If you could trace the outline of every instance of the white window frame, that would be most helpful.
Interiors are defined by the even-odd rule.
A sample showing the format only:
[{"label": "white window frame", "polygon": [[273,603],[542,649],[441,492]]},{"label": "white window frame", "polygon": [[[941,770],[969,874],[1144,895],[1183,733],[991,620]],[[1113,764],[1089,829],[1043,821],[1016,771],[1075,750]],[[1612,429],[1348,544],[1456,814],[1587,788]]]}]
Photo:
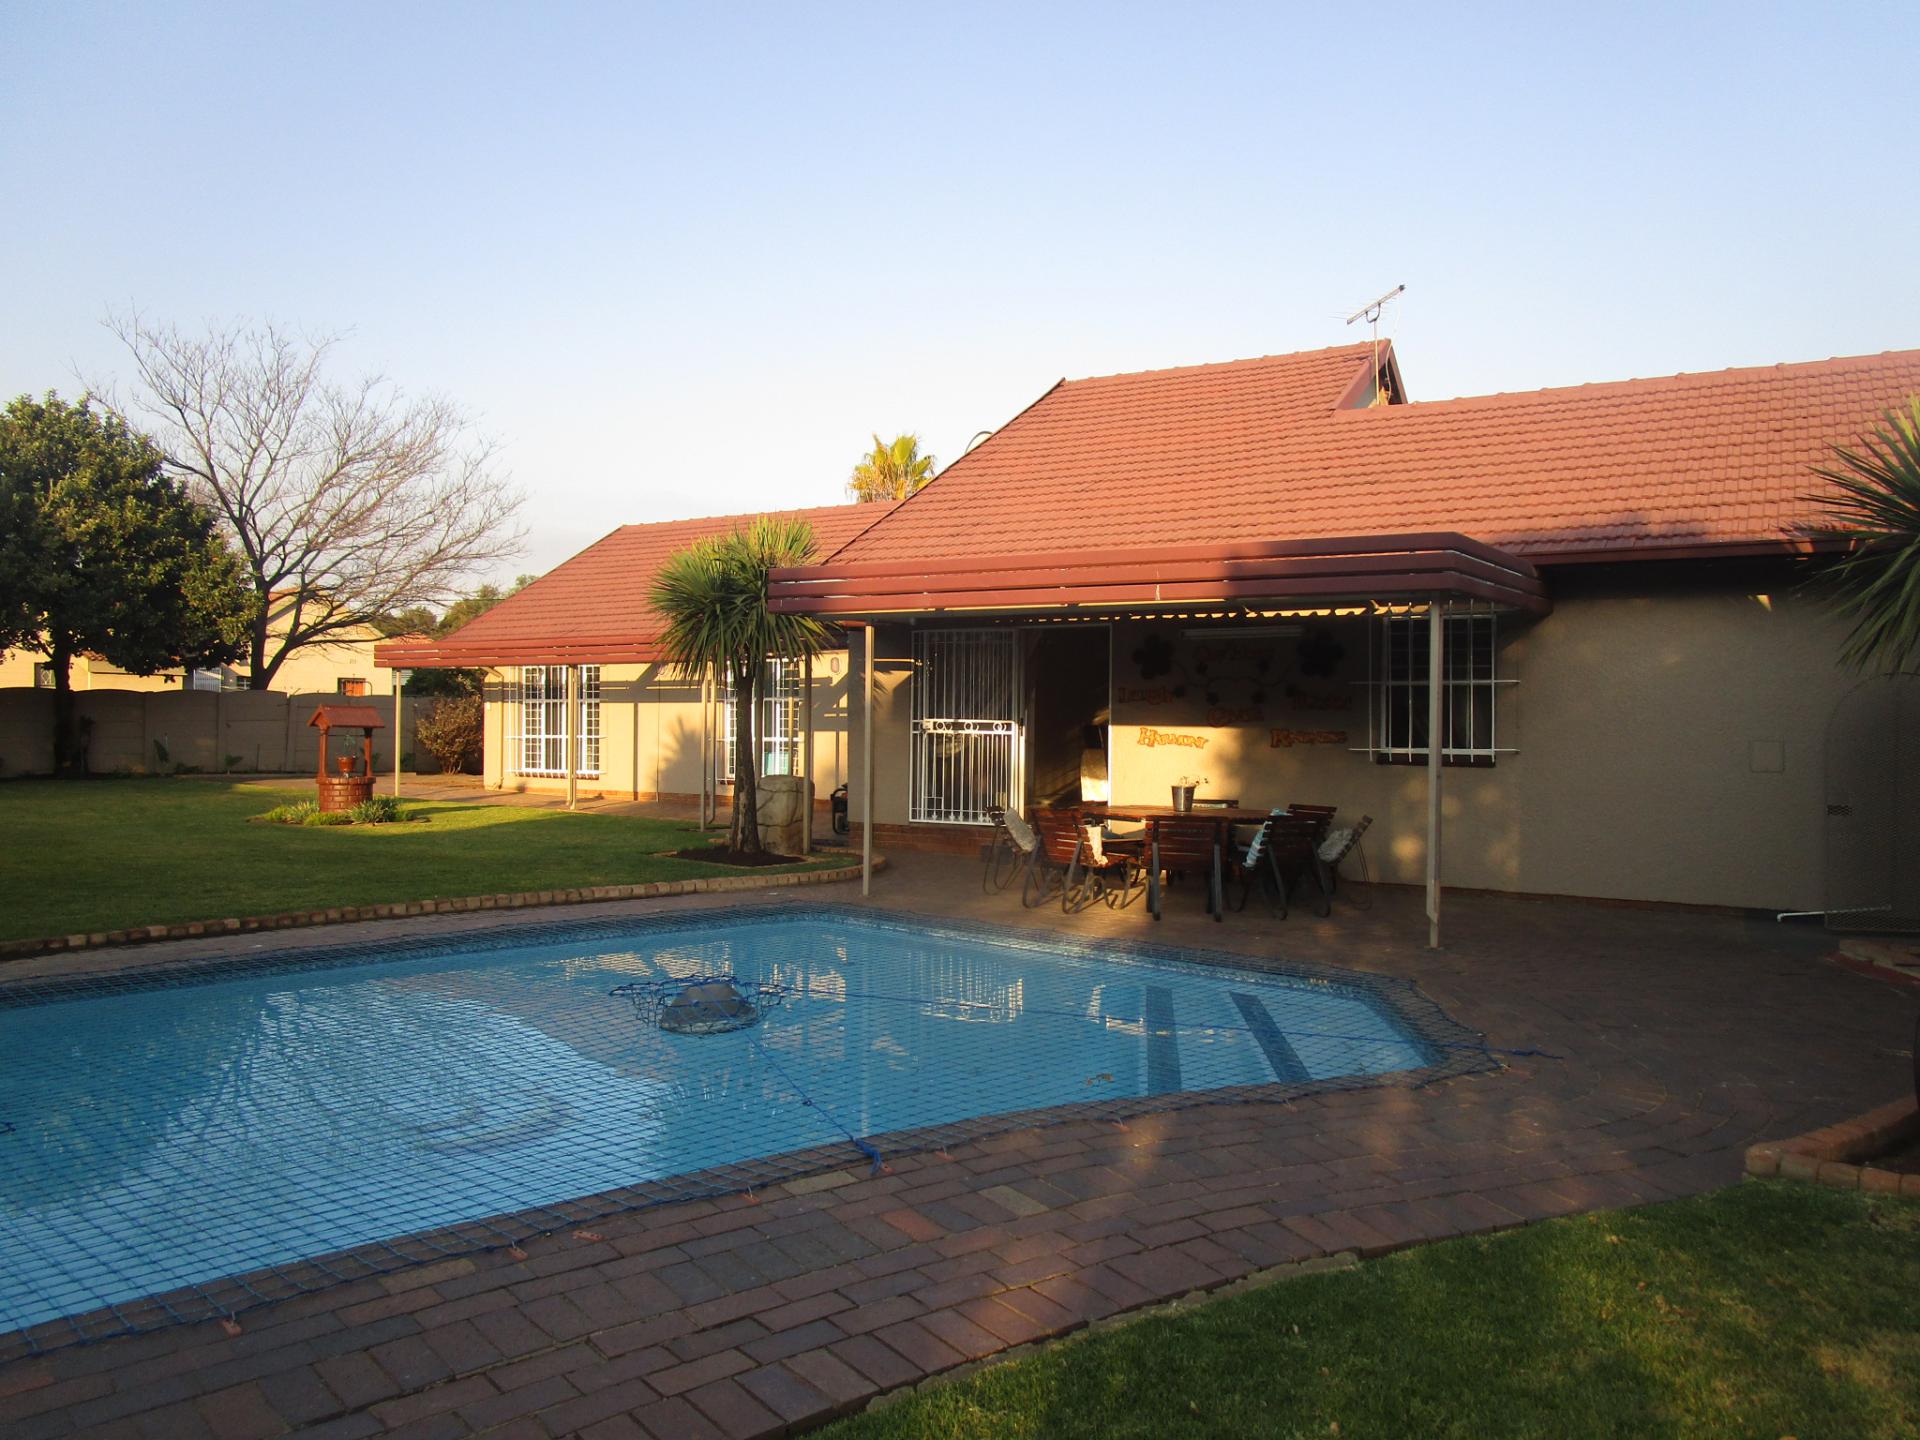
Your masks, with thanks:
[{"label": "white window frame", "polygon": [[[508,756],[516,775],[540,778],[565,777],[565,757],[575,737],[570,735],[572,716],[567,713],[567,666],[526,666],[514,668],[508,687]],[[574,774],[582,779],[600,777],[601,700],[600,666],[596,665],[577,666],[580,718]]]},{"label": "white window frame", "polygon": [[[1500,693],[1518,681],[1500,674],[1497,620],[1493,609],[1450,606],[1444,611],[1443,764],[1492,766],[1500,755],[1517,753],[1517,747],[1499,745]],[[1367,743],[1359,748],[1380,763],[1426,763],[1429,753],[1426,733],[1429,715],[1429,614],[1423,610],[1384,615],[1369,623],[1368,716]]]},{"label": "white window frame", "polygon": [[913,631],[910,822],[932,824],[985,824],[989,806],[1021,807],[1024,796],[1026,742],[1022,700],[1022,644],[1019,629],[1008,626],[970,629],[928,628]]},{"label": "white window frame", "polygon": [[[762,696],[755,718],[756,736],[762,776],[791,774],[803,735],[804,670],[805,660],[771,656],[766,660],[762,678]],[[721,689],[722,724],[720,782],[730,786],[735,778],[736,695],[730,670],[725,675]]]}]

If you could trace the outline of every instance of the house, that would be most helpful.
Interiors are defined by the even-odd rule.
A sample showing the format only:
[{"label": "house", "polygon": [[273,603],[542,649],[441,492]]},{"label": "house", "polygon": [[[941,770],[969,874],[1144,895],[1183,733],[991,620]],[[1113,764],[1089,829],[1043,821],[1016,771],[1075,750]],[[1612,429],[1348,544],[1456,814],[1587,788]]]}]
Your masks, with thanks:
[{"label": "house", "polygon": [[[324,694],[351,697],[372,696],[377,669],[374,659],[374,647],[385,637],[371,625],[352,625],[333,632],[324,639],[305,644],[290,653],[273,674],[271,689],[290,694]],[[275,594],[267,612],[269,653],[284,638],[290,619],[292,597]],[[241,689],[247,685],[248,666],[244,659],[237,670],[229,670],[233,686]]]},{"label": "house", "polygon": [[[97,655],[87,654],[73,658],[69,665],[70,687],[76,691],[106,689],[148,691],[160,691],[199,688],[181,668],[177,667],[144,676],[125,671]],[[0,653],[0,688],[33,688],[52,689],[55,683],[53,667],[49,657],[43,651],[21,648]]]},{"label": "house", "polygon": [[1413,403],[1391,345],[1364,345],[1059,383],[914,495],[810,566],[777,575],[773,603],[850,626],[853,743],[873,756],[851,785],[854,823],[881,845],[976,851],[990,805],[1037,806],[1096,793],[1163,800],[1181,778],[1245,805],[1321,802],[1375,820],[1367,845],[1375,878],[1427,885],[1437,932],[1440,883],[1508,892],[1776,910],[1920,910],[1920,706],[1837,664],[1843,626],[1805,588],[1815,466],[1920,389],[1920,351]]},{"label": "house", "polygon": [[[731,532],[755,517],[736,515],[622,527],[441,640],[388,642],[378,647],[378,664],[390,668],[453,666],[486,669],[484,783],[492,789],[581,793],[629,799],[721,800],[731,791],[735,713],[729,684],[681,672],[666,661],[659,644],[665,622],[650,604],[652,580],[665,559],[700,539]],[[840,648],[817,657],[811,666],[770,661],[754,739],[764,774],[795,773],[809,734],[816,805],[848,774],[846,655]],[[820,554],[831,554],[894,508],[883,502],[777,512],[811,523]]]},{"label": "house", "polygon": [[[295,649],[274,674],[271,689],[284,694],[315,694],[361,696],[372,695],[375,673],[374,646],[383,636],[371,626],[354,626],[340,630],[327,639]],[[76,656],[69,668],[70,685],[75,691],[116,690],[155,692],[187,690],[235,690],[248,688],[246,664],[190,671],[175,666],[144,676],[123,670],[98,655]],[[52,668],[47,655],[26,648],[0,653],[0,687],[54,687]],[[268,617],[270,645],[285,636],[288,608],[285,598],[277,596]]]}]

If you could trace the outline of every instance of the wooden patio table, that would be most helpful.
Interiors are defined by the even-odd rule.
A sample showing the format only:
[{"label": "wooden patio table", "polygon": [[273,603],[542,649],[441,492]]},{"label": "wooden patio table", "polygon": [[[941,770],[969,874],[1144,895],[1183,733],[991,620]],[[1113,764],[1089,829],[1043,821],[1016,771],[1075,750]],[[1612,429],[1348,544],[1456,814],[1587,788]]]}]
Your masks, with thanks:
[{"label": "wooden patio table", "polygon": [[[1221,859],[1231,845],[1231,827],[1237,824],[1262,824],[1273,813],[1267,808],[1210,806],[1197,804],[1190,810],[1179,810],[1170,805],[1149,804],[1131,805],[1121,802],[1085,803],[1078,808],[1084,817],[1102,820],[1131,820],[1145,823],[1149,830],[1149,849],[1152,845],[1151,831],[1156,822],[1166,820],[1199,822],[1212,821],[1214,826],[1214,868],[1208,883],[1207,910],[1217,920],[1222,918],[1224,887]],[[1160,911],[1160,878],[1158,870],[1149,863],[1148,886],[1149,911],[1157,917]]]},{"label": "wooden patio table", "polygon": [[1142,804],[1132,805],[1120,802],[1089,802],[1076,807],[1084,813],[1102,818],[1150,822],[1158,819],[1213,820],[1224,826],[1264,823],[1272,815],[1272,808],[1234,807],[1216,807],[1198,803],[1189,811],[1180,811],[1169,805]]}]

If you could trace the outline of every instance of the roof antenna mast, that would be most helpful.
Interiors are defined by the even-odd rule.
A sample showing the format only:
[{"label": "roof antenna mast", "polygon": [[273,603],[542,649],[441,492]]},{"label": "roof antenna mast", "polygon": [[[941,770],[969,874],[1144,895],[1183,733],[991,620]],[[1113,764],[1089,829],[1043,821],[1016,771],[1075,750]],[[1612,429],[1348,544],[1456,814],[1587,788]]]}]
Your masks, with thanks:
[{"label": "roof antenna mast", "polygon": [[1380,374],[1378,323],[1385,305],[1403,293],[1407,287],[1404,282],[1364,305],[1346,318],[1345,324],[1350,325],[1363,318],[1369,322],[1372,332],[1373,372],[1376,382],[1375,405],[1386,403],[1387,398],[1385,385]]}]

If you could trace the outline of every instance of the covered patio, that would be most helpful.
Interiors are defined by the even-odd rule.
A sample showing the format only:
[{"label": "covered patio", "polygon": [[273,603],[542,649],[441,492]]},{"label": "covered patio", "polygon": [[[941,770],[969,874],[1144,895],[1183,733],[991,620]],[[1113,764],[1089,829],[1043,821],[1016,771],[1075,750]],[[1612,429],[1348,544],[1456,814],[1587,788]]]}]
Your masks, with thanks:
[{"label": "covered patio", "polygon": [[[1201,796],[1265,808],[1307,802],[1354,807],[1352,757],[1420,770],[1425,784],[1421,845],[1429,945],[1440,944],[1445,768],[1493,764],[1500,695],[1495,628],[1501,617],[1524,624],[1551,611],[1546,585],[1526,559],[1454,532],[1013,554],[935,561],[834,562],[775,573],[770,602],[775,609],[813,613],[854,630],[855,731],[853,814],[869,864],[878,829],[893,843],[968,846],[997,805],[1022,810],[1100,800],[1166,804],[1171,786],[1231,754],[1232,776],[1215,775]],[[886,830],[890,807],[919,831]],[[1339,764],[1300,760],[1338,746]]]}]

